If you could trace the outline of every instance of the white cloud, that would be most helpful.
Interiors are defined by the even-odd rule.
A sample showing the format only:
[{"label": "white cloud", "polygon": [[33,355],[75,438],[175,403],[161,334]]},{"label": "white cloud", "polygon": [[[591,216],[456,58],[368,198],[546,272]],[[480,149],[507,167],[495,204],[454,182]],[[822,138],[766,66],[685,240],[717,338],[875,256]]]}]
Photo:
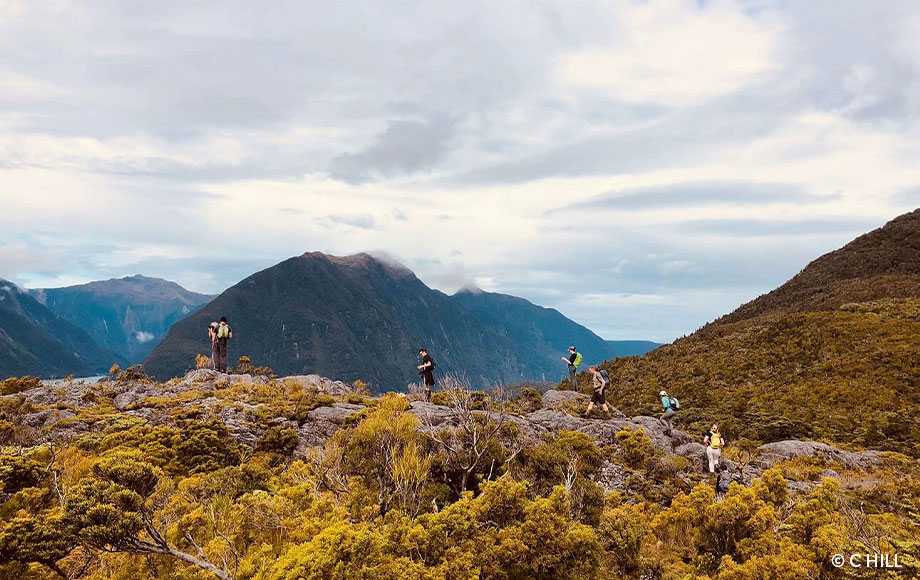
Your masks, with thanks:
[{"label": "white cloud", "polygon": [[135,336],[136,340],[140,343],[146,343],[154,339],[155,335],[151,333],[144,331],[136,331]]},{"label": "white cloud", "polygon": [[618,2],[613,5],[618,21],[611,28],[607,44],[576,49],[559,57],[558,72],[562,81],[571,87],[601,90],[613,98],[622,101],[684,107],[706,99],[732,92],[776,67],[773,52],[774,33],[769,20],[758,21],[734,2],[718,1],[702,3],[692,0],[654,0],[647,2]]},{"label": "white cloud", "polygon": [[[810,3],[671,0],[557,3],[509,0],[440,4],[407,2],[394,6],[292,2],[270,11],[244,3],[163,2],[139,16],[131,3],[48,5],[30,2],[5,2],[0,27],[5,49],[0,64],[0,275],[29,286],[51,286],[141,272],[173,279],[194,290],[216,292],[259,269],[311,249],[343,254],[378,248],[398,256],[427,282],[450,292],[472,280],[484,290],[514,293],[553,307],[612,338],[672,338],[782,282],[810,259],[904,210],[920,183],[920,65],[917,18],[907,9],[875,3],[850,3],[836,11]],[[612,194],[618,204],[590,204]]]}]

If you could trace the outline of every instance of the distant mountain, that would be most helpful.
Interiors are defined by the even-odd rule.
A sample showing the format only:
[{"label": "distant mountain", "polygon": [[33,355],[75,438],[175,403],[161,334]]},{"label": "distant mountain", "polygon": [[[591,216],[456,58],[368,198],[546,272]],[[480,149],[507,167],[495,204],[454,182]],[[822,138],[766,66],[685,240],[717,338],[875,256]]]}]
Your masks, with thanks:
[{"label": "distant mountain", "polygon": [[407,383],[417,381],[415,353],[420,346],[427,347],[437,362],[439,374],[454,373],[465,375],[477,385],[561,378],[565,372],[560,357],[571,342],[599,361],[608,348],[602,339],[556,312],[518,298],[490,293],[466,291],[450,296],[426,286],[408,268],[383,262],[365,254],[343,257],[308,252],[255,274],[225,291],[203,308],[175,324],[143,364],[147,371],[159,379],[180,375],[194,363],[195,354],[208,352],[206,324],[226,314],[236,335],[230,344],[230,360],[246,354],[257,364],[269,365],[281,374],[316,373],[342,380],[360,379],[373,383],[375,389],[404,388]]},{"label": "distant mountain", "polygon": [[503,294],[487,292],[474,288],[465,288],[450,297],[452,301],[478,320],[484,329],[511,342],[526,365],[540,370],[540,375],[527,377],[535,380],[544,375],[554,380],[566,370],[559,359],[570,345],[575,345],[584,356],[584,365],[599,362],[614,355],[607,342],[588,329],[567,318],[555,309],[541,307],[521,298]]},{"label": "distant mountain", "polygon": [[87,376],[107,371],[113,363],[124,364],[124,359],[116,353],[100,346],[83,330],[56,315],[14,284],[0,279],[0,378],[27,375],[46,377],[59,377],[68,375]]},{"label": "distant mountain", "polygon": [[607,358],[613,358],[625,356],[641,356],[663,345],[662,343],[643,340],[607,340],[606,343],[608,350]]},{"label": "distant mountain", "polygon": [[189,291],[174,282],[161,279],[136,275],[128,277],[60,288],[29,290],[30,294],[56,314],[87,331],[97,343],[118,353],[132,364],[142,361],[166,334],[170,326],[210,301],[214,297]]},{"label": "distant mountain", "polygon": [[763,441],[805,437],[830,439],[920,456],[920,279],[920,209],[897,218],[839,249],[814,260],[790,281],[685,337],[639,358],[606,361],[614,386],[610,402],[628,414],[637,414],[657,405],[657,391],[662,387],[682,401],[677,423],[683,429],[701,432],[706,424],[719,421],[730,440],[742,437]]}]

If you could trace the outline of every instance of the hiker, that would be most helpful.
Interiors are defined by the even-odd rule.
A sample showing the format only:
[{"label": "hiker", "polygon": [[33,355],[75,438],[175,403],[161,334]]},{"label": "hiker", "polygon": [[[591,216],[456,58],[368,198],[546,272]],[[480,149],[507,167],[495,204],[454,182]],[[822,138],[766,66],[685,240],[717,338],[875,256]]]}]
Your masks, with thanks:
[{"label": "hiker", "polygon": [[561,359],[566,362],[572,391],[577,391],[578,389],[576,378],[577,370],[583,359],[582,354],[578,352],[575,346],[568,347],[569,357],[562,356]]},{"label": "hiker", "polygon": [[585,417],[589,417],[596,403],[610,416],[611,415],[609,407],[605,399],[606,390],[610,382],[609,376],[605,370],[599,370],[594,366],[590,366],[589,369],[593,376],[593,390],[591,399],[586,412]]},{"label": "hiker", "polygon": [[720,460],[716,467],[716,475],[715,484],[716,500],[721,500],[728,491],[734,478],[730,470]]},{"label": "hiker", "polygon": [[665,390],[662,390],[659,394],[664,410],[664,411],[659,420],[662,424],[666,425],[665,434],[671,436],[673,427],[672,422],[673,418],[676,414],[679,404],[676,399],[669,396]]},{"label": "hiker", "polygon": [[420,375],[423,379],[425,387],[425,393],[426,401],[431,401],[431,390],[435,383],[433,372],[436,366],[435,363],[425,348],[420,348],[418,353],[421,358],[422,364],[417,366]]},{"label": "hiker", "polygon": [[215,366],[215,371],[223,373],[227,373],[227,341],[233,338],[232,330],[227,323],[227,319],[224,315],[220,320],[215,332],[214,351],[216,353]]},{"label": "hiker", "polygon": [[212,321],[208,328],[208,334],[211,344],[211,368],[216,371],[219,357],[217,343],[217,331],[219,324],[217,321]]},{"label": "hiker", "polygon": [[721,456],[721,449],[725,446],[725,441],[720,432],[718,425],[713,424],[708,432],[704,436],[703,441],[706,446],[706,452],[708,460],[710,473],[715,473],[715,466],[719,463]]}]

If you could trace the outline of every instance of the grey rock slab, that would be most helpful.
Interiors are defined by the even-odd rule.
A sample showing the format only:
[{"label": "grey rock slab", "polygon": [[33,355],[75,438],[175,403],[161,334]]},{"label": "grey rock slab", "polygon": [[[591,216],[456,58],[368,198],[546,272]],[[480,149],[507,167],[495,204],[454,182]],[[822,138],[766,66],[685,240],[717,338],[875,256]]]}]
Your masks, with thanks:
[{"label": "grey rock slab", "polygon": [[315,388],[320,392],[335,396],[343,396],[353,392],[354,388],[341,381],[336,381],[317,375],[314,374],[310,375],[301,375],[287,376],[280,379],[283,383],[288,384],[294,383],[300,385],[302,389]]},{"label": "grey rock slab", "polygon": [[367,407],[362,405],[345,403],[336,403],[330,406],[319,407],[310,411],[308,417],[310,421],[327,421],[337,425],[342,425],[347,417],[363,410]]},{"label": "grey rock slab", "polygon": [[769,466],[779,461],[805,456],[820,458],[830,462],[839,462],[850,468],[867,468],[879,462],[882,453],[875,451],[849,452],[821,442],[794,440],[787,440],[766,444],[759,447],[757,459],[758,463],[764,466]]},{"label": "grey rock slab", "polygon": [[581,402],[587,403],[589,397],[581,393],[574,391],[569,391],[549,390],[542,394],[542,403],[543,407],[551,408],[555,408],[564,404],[572,402],[580,403]]}]

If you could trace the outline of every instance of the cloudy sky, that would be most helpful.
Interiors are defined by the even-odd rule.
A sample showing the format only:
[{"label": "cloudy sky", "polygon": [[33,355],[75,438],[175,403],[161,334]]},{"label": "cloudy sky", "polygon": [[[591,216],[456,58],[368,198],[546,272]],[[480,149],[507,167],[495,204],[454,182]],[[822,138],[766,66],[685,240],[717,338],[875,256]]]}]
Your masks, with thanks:
[{"label": "cloudy sky", "polygon": [[814,258],[920,204],[920,15],[913,0],[845,2],[767,0],[278,2],[0,1],[0,276],[28,287],[57,286],[137,273],[172,279],[195,291],[216,292],[287,257],[314,250],[343,254],[366,250],[390,254],[415,270],[426,283],[449,293],[468,283],[552,306],[610,339],[641,338],[669,341],[783,282]]}]

